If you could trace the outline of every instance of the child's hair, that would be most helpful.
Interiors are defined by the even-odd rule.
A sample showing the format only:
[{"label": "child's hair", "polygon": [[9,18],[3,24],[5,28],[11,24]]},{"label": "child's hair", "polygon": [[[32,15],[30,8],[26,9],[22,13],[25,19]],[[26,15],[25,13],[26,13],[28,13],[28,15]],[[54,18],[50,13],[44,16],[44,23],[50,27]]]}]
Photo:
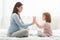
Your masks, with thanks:
[{"label": "child's hair", "polygon": [[45,17],[46,22],[52,23],[51,22],[51,17],[50,13],[46,12],[43,13],[43,14]]}]

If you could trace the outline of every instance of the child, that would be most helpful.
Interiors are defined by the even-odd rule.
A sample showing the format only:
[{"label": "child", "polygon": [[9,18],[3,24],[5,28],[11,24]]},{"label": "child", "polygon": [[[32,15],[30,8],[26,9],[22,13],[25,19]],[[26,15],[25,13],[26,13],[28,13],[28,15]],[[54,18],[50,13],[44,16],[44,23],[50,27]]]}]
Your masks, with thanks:
[{"label": "child", "polygon": [[43,18],[44,24],[42,26],[37,23],[36,18],[35,19],[35,23],[39,28],[43,28],[43,33],[39,32],[38,31],[38,36],[43,36],[43,37],[47,36],[48,37],[52,36],[52,32],[50,22],[51,24],[51,17],[49,13],[48,12],[44,12],[46,13],[43,13],[42,20]]}]

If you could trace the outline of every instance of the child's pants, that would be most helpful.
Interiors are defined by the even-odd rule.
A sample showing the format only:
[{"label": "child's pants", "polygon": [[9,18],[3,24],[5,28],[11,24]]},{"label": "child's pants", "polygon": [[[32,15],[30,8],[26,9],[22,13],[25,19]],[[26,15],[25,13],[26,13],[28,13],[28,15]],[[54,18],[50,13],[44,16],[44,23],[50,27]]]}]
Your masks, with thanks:
[{"label": "child's pants", "polygon": [[48,36],[40,31],[36,34],[40,37],[46,37]]}]

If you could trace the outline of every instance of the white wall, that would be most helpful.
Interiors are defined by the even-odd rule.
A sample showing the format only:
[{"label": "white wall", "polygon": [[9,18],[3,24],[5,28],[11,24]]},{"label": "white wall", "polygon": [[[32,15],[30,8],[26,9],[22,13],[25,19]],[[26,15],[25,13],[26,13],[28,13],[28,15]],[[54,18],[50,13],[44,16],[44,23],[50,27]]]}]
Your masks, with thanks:
[{"label": "white wall", "polygon": [[[16,2],[22,2],[24,5],[23,5],[23,10],[21,16],[22,16],[22,18],[24,18],[30,16],[31,18],[32,16],[39,16],[41,18],[41,16],[43,12],[50,12],[52,16],[52,20],[53,22],[52,25],[53,25],[53,28],[57,29],[56,28],[60,28],[60,27],[57,27],[57,25],[59,25],[60,26],[59,24],[60,24],[60,21],[58,21],[58,20],[60,16],[60,0],[4,0],[3,3],[4,4],[3,10],[4,10],[3,18],[2,18],[2,28],[7,28],[9,26],[9,20],[10,20],[10,18],[13,8]],[[27,18],[26,20],[23,20],[24,22],[26,22],[26,20],[28,20]],[[56,20],[56,18],[58,18],[57,21],[55,21]],[[59,24],[57,24],[57,21],[59,22]],[[54,24],[54,21],[56,25],[53,25]],[[55,17],[57,17],[55,18]],[[0,1],[1,2],[1,1]],[[54,18],[54,19],[53,18]],[[40,19],[41,20],[41,19]]]},{"label": "white wall", "polygon": [[[4,15],[7,16],[9,16],[11,13],[16,2],[21,2],[25,5],[23,5],[24,9],[22,15],[25,16],[32,16],[33,15],[40,16],[43,12],[48,11],[49,12],[54,16],[56,16],[60,14],[60,10],[59,12],[60,7],[59,3],[60,1],[58,0],[4,0],[4,7],[5,13],[8,13]],[[31,14],[32,15],[30,15],[30,14]]]},{"label": "white wall", "polygon": [[0,0],[0,29],[1,27],[1,22],[3,11],[3,0]]}]

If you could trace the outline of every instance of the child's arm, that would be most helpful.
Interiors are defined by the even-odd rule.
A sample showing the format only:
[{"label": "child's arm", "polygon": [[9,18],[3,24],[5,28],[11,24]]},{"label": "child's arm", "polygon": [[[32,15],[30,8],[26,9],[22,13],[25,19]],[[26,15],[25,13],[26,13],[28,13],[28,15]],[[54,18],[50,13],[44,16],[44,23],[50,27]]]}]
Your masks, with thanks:
[{"label": "child's arm", "polygon": [[37,25],[37,27],[42,28],[42,26],[38,24],[35,16],[33,16],[33,23]]},{"label": "child's arm", "polygon": [[41,28],[43,27],[36,22],[37,27]]}]

